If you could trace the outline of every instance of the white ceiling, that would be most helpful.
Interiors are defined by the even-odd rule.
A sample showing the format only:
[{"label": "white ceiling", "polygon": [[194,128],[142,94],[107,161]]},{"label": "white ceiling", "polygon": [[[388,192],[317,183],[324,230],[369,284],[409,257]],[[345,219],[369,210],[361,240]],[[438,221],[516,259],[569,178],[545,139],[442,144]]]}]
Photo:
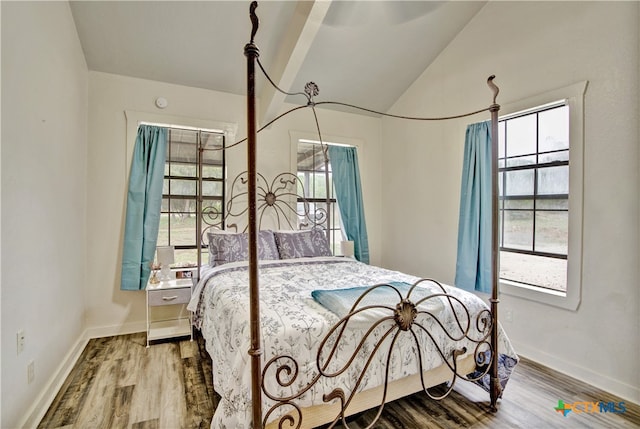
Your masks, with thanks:
[{"label": "white ceiling", "polygon": [[[255,41],[260,50],[260,60],[271,76],[286,92],[302,91],[306,82],[313,81],[321,88],[316,101],[332,100],[358,105],[385,112],[404,92],[484,5],[484,1],[323,1],[261,1],[256,11],[261,23]],[[93,70],[237,94],[246,94],[246,60],[243,49],[250,37],[249,1],[70,1],[71,9],[89,69]],[[262,103],[260,107],[263,117],[273,116],[284,100],[304,104],[305,98],[292,99],[272,90],[260,75],[257,91]]]}]

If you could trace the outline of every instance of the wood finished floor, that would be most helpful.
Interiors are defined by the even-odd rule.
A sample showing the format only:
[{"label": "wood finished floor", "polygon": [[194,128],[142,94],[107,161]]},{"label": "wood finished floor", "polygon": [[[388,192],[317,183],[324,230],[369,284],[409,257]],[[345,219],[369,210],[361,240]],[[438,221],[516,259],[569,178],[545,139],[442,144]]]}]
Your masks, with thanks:
[{"label": "wood finished floor", "polygon": [[[149,429],[208,428],[219,397],[213,390],[211,364],[202,339],[198,334],[192,343],[188,340],[157,343],[147,349],[145,333],[134,334],[95,339],[90,341],[38,427],[71,429],[116,428]],[[569,413],[566,418],[554,410],[560,399],[567,403],[583,401],[619,402],[623,400],[530,361],[523,359],[517,367],[505,391],[497,413],[488,412],[488,394],[474,385],[460,382],[451,396],[439,402],[430,400],[425,394],[419,393],[386,405],[382,417],[375,427],[385,429],[466,428],[640,428],[640,406],[625,402],[626,412],[617,414],[609,413]],[[365,428],[376,411],[369,411],[349,419],[349,428]]]}]

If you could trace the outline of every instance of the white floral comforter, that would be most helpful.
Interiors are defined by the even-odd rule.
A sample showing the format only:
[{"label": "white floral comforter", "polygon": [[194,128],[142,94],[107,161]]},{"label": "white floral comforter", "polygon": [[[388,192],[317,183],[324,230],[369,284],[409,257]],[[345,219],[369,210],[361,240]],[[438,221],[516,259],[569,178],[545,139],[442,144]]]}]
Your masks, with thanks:
[{"label": "white floral comforter", "polygon": [[[337,316],[313,300],[310,293],[315,290],[347,288],[391,282],[413,283],[419,279],[413,276],[368,265],[346,258],[323,257],[261,262],[259,271],[263,364],[276,355],[292,355],[299,364],[299,375],[290,388],[279,387],[273,376],[265,376],[265,385],[269,391],[285,396],[299,391],[317,374],[316,355],[319,344],[332,326],[340,320]],[[250,358],[247,352],[250,348],[250,335],[247,263],[243,262],[222,265],[205,271],[194,293],[189,309],[195,312],[195,325],[201,329],[213,363],[214,385],[221,398],[210,426],[216,429],[251,428]],[[313,388],[295,401],[301,407],[322,403],[322,395],[339,386],[349,393],[373,347],[373,343],[396,323],[392,319],[380,325],[373,331],[360,356],[347,371],[334,379],[323,379]],[[409,332],[400,331],[390,359],[389,379],[394,380],[418,372],[416,340]],[[452,342],[433,317],[418,314],[416,321],[426,328],[447,357],[455,350],[465,346],[468,354],[475,350],[476,344],[467,338],[457,343]],[[390,341],[389,337],[377,353],[357,390],[361,391],[384,383],[385,371]],[[422,329],[415,329],[420,344],[423,371],[441,365],[443,361]],[[501,376],[504,384],[518,357],[500,328],[499,351],[501,358]],[[363,330],[349,327],[340,343],[336,358],[340,363],[348,359],[363,336]],[[456,288],[446,287],[448,293],[463,302],[472,315],[481,313],[487,306],[476,296]],[[459,333],[450,304],[443,298],[435,298],[444,304],[436,307],[441,309],[436,316],[450,333]],[[263,415],[275,403],[263,394]],[[477,339],[482,336],[477,330],[474,321],[467,337]],[[290,410],[278,409],[272,417]],[[433,293],[442,292],[434,286]],[[397,303],[384,303],[393,307]]]}]

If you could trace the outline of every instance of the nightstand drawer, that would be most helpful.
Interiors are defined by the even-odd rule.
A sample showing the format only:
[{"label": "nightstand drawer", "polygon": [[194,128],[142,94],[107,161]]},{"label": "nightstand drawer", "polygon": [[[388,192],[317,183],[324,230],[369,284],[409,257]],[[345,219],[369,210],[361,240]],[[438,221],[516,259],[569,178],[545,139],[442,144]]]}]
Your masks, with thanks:
[{"label": "nightstand drawer", "polygon": [[148,305],[151,306],[171,305],[178,304],[185,304],[189,302],[191,298],[191,288],[186,287],[184,288],[178,288],[148,291]]}]

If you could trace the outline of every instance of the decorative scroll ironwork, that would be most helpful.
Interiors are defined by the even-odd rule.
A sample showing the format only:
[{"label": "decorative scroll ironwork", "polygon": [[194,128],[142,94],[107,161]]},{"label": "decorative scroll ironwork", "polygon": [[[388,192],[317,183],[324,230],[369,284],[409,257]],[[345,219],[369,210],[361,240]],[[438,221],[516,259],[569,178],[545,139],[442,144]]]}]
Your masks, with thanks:
[{"label": "decorative scroll ironwork", "polygon": [[207,233],[213,229],[222,229],[224,220],[223,214],[219,208],[215,205],[209,205],[202,208],[200,218],[205,226],[202,230],[200,240],[201,238],[201,245],[205,247],[208,242]]},{"label": "decorative scroll ironwork", "polygon": [[317,84],[313,82],[309,82],[305,85],[305,89],[304,92],[309,100],[309,104],[313,102],[313,97],[317,96],[319,93],[319,88]]},{"label": "decorative scroll ironwork", "polygon": [[[262,174],[257,173],[257,204],[258,226],[262,226],[263,218],[268,217],[275,220],[277,229],[288,229],[293,230],[301,228],[307,229],[316,228],[324,229],[327,221],[327,210],[321,207],[312,207],[307,199],[303,182],[293,173],[286,172],[278,174],[270,183]],[[233,181],[231,188],[231,194],[227,206],[227,218],[232,223],[227,223],[226,228],[239,229],[236,219],[245,215],[249,209],[246,203],[248,188],[247,171],[238,175]],[[246,233],[246,225],[241,231]]]},{"label": "decorative scroll ironwork", "polygon": [[[268,388],[267,383],[273,376],[278,388],[291,388],[298,382],[300,364],[291,355],[278,355],[269,360],[264,366],[262,373],[262,388],[265,396],[276,402],[264,415],[263,422],[265,426],[273,414],[284,408],[286,413],[279,418],[279,427],[301,427],[303,411],[296,401],[325,379],[331,379],[339,376],[349,369],[356,360],[365,363],[349,392],[337,387],[323,397],[324,403],[339,400],[340,410],[328,427],[332,428],[340,422],[347,428],[346,415],[349,406],[362,384],[373,361],[376,357],[385,359],[384,387],[375,419],[367,428],[373,427],[383,411],[386,400],[391,358],[400,335],[408,335],[414,344],[415,356],[423,391],[432,399],[439,400],[448,396],[453,389],[455,381],[459,378],[469,381],[479,381],[490,371],[489,358],[495,352],[490,340],[493,322],[490,311],[486,308],[473,315],[459,298],[447,292],[443,285],[433,279],[421,279],[413,284],[405,296],[392,284],[379,284],[366,289],[355,302],[348,313],[328,331],[319,345],[316,356],[316,375],[299,389],[288,395],[279,395]],[[435,352],[450,371],[451,377],[443,394],[436,394],[425,382],[423,371],[424,351],[428,342],[431,350]],[[437,342],[433,331],[427,328],[427,323],[438,329],[452,341],[475,345],[473,353],[478,371],[472,375],[458,373],[458,358],[467,354],[467,347],[461,346],[448,352]],[[387,315],[371,322],[365,329],[358,327],[364,334],[351,354],[346,358],[338,358],[338,350],[344,350],[346,333],[354,319],[378,310],[387,311]],[[390,288],[397,296],[397,303],[364,303],[365,298],[373,292],[382,288]],[[437,292],[414,300],[411,296],[415,289],[425,282],[435,285]],[[420,305],[439,300],[449,311],[433,311]],[[451,320],[441,320],[446,314]]]}]

